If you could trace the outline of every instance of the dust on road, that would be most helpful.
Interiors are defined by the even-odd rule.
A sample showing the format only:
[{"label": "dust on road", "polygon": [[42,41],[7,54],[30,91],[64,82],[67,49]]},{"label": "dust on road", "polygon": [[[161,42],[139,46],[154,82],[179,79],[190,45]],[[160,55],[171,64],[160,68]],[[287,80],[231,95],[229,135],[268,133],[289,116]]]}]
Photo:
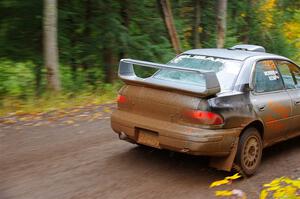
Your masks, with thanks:
[{"label": "dust on road", "polygon": [[[43,125],[34,125],[14,124],[0,127],[0,199],[44,199],[111,198],[185,198],[214,198],[214,189],[208,189],[210,182],[224,178],[229,173],[217,171],[208,167],[208,159],[204,157],[197,157],[140,147],[119,140],[110,127],[109,117],[106,115],[92,120],[73,120],[69,122],[54,121]],[[238,181],[223,188],[228,189],[236,188],[245,191],[249,198],[257,198],[262,184],[268,182],[277,177],[283,176],[294,177],[300,177],[300,137],[265,150],[261,167],[256,175],[250,178]],[[97,107],[92,112],[96,113],[101,108]]]}]

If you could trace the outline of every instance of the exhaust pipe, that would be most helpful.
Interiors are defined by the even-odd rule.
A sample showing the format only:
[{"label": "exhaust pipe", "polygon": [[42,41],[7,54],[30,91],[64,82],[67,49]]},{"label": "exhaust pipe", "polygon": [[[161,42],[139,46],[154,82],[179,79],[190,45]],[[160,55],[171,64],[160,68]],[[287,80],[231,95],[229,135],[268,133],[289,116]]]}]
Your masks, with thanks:
[{"label": "exhaust pipe", "polygon": [[119,135],[119,139],[122,140],[135,144],[136,144],[136,141],[135,141],[127,136],[124,132],[120,132]]},{"label": "exhaust pipe", "polygon": [[122,133],[119,133],[119,139],[122,140],[127,140],[128,138],[128,137],[124,132],[120,132]]},{"label": "exhaust pipe", "polygon": [[188,148],[184,148],[180,150],[180,152],[185,153],[191,152],[190,151],[190,149]]}]

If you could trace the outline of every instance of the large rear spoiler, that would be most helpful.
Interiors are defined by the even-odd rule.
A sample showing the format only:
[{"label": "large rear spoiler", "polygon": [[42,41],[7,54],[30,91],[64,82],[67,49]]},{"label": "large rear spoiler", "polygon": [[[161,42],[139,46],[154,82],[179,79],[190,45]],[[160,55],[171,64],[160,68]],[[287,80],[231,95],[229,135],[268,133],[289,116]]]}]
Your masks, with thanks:
[{"label": "large rear spoiler", "polygon": [[[147,86],[158,87],[168,89],[172,89],[186,92],[191,93],[198,96],[205,97],[209,96],[214,95],[220,91],[220,86],[215,72],[210,71],[206,71],[200,70],[169,65],[150,62],[130,59],[121,59],[120,61],[118,75],[126,84],[139,85],[141,84]],[[174,70],[194,73],[198,74],[204,77],[206,85],[205,87],[195,84],[185,84],[181,82],[159,79],[154,77],[142,78],[136,76],[133,65],[137,65],[151,68],[162,69]]]}]

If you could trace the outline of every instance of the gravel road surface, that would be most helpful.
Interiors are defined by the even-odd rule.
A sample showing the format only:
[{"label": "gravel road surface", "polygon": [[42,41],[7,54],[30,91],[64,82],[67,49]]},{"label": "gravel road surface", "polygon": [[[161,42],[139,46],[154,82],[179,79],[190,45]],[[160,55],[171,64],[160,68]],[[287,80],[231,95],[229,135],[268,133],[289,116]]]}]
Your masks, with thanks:
[{"label": "gravel road surface", "polygon": [[[232,174],[215,170],[208,167],[208,158],[198,157],[141,147],[119,140],[116,134],[111,130],[109,116],[114,104],[71,111],[72,115],[65,112],[58,115],[50,115],[16,119],[4,118],[0,127],[0,199],[77,199],[102,198],[109,199],[128,198],[132,199],[137,198],[214,198],[214,189],[209,189],[210,183]],[[262,184],[267,183],[276,177],[285,176],[296,178],[300,177],[300,137],[274,146],[265,150],[261,166],[257,174],[253,177],[236,181],[219,189],[240,189],[246,192],[249,198],[257,198]]]}]

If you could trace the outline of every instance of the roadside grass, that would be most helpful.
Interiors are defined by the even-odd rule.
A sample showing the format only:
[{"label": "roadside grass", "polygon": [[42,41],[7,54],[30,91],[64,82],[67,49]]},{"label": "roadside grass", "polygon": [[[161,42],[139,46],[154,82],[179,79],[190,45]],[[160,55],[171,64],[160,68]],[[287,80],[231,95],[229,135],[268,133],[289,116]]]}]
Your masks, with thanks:
[{"label": "roadside grass", "polygon": [[71,108],[82,107],[102,104],[114,102],[116,98],[118,89],[121,88],[119,84],[115,85],[111,85],[95,90],[91,91],[73,92],[63,92],[55,94],[47,93],[39,97],[33,97],[26,99],[26,100],[14,97],[5,97],[1,100],[0,109],[0,117],[10,116],[14,115],[35,114],[44,113],[66,109]]}]

